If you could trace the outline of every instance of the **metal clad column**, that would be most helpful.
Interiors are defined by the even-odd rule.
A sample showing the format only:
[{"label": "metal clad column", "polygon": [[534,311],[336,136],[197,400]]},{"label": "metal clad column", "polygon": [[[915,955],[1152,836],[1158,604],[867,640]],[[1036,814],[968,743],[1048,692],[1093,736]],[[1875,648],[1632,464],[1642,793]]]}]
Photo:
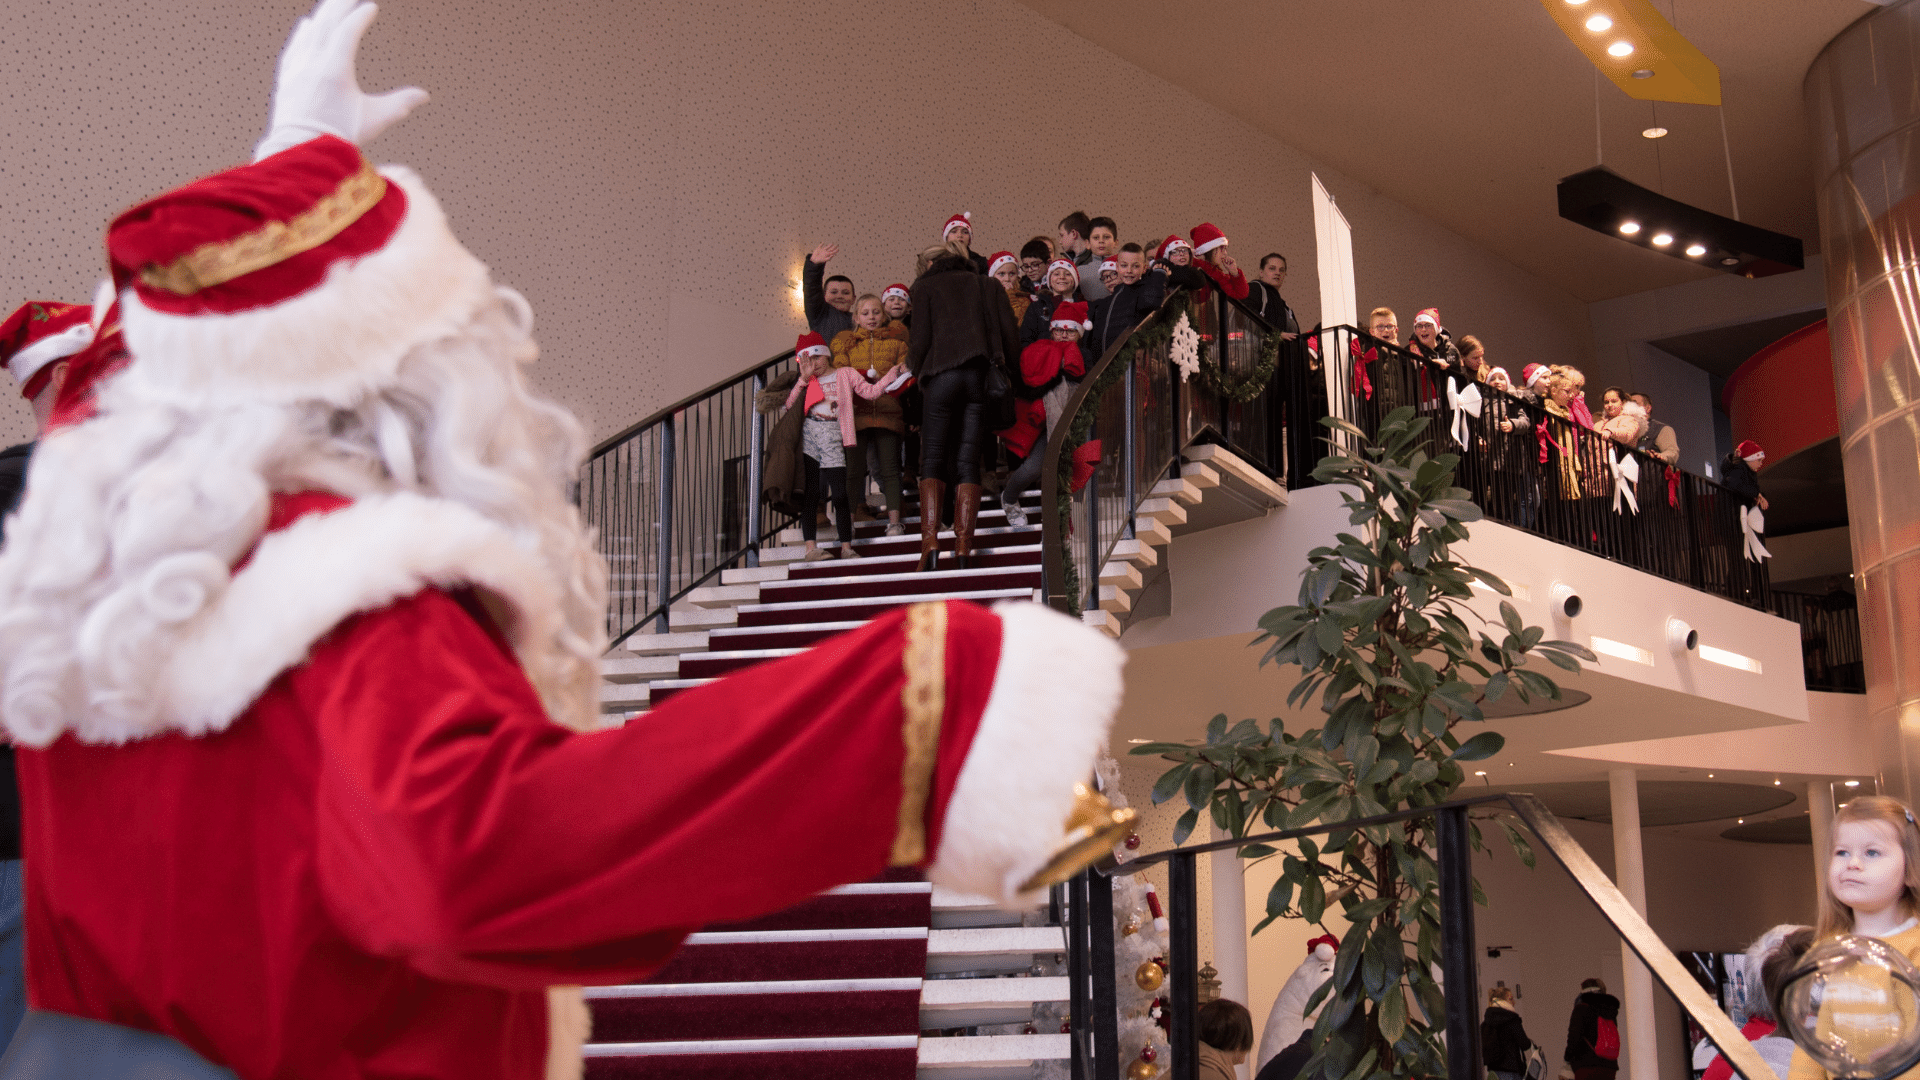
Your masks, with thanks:
[{"label": "metal clad column", "polygon": [[1860,19],[1828,44],[1809,70],[1803,89],[1814,136],[1814,169],[1825,263],[1829,320],[1867,685],[1867,708],[1874,725],[1882,790],[1910,801],[1920,792],[1920,604],[1920,496],[1920,269],[1920,175],[1910,165],[1920,154],[1920,2],[1902,0]]},{"label": "metal clad column", "polygon": [[[1223,997],[1245,1005],[1249,998],[1249,966],[1245,891],[1243,866],[1235,848],[1209,853],[1211,877],[1211,905],[1213,920],[1213,954],[1211,961],[1216,970]],[[1215,825],[1212,839],[1219,841],[1230,840],[1232,835]],[[1243,1079],[1249,1075],[1249,1065],[1244,1063],[1237,1069]]]},{"label": "metal clad column", "polygon": [[[1652,978],[1646,967],[1623,940],[1621,947],[1624,975],[1622,1025],[1623,1056],[1630,1080],[1657,1080],[1659,1073]],[[1614,769],[1609,772],[1615,863],[1615,880],[1620,891],[1643,919],[1647,913],[1636,772],[1632,769]]]}]

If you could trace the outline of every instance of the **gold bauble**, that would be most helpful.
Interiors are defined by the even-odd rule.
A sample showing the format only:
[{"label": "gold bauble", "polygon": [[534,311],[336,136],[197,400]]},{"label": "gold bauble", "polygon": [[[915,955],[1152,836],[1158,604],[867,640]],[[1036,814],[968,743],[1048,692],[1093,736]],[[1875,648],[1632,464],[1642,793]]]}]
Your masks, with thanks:
[{"label": "gold bauble", "polygon": [[1125,921],[1122,927],[1123,936],[1130,936],[1137,933],[1141,929],[1142,923],[1137,914],[1130,914]]},{"label": "gold bauble", "polygon": [[1128,1065],[1127,1074],[1130,1080],[1153,1080],[1157,1075],[1159,1071],[1156,1064],[1140,1059],[1136,1059]]},{"label": "gold bauble", "polygon": [[1143,962],[1136,970],[1135,977],[1137,986],[1142,990],[1150,992],[1158,989],[1164,981],[1165,973],[1160,966],[1152,961]]}]

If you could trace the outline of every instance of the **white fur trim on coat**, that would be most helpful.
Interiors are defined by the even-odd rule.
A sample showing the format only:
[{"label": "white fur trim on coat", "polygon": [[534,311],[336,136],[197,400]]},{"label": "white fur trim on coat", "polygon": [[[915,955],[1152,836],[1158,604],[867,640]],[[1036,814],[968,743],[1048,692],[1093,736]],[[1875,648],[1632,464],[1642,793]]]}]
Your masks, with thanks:
[{"label": "white fur trim on coat", "polygon": [[[193,736],[225,730],[280,673],[304,661],[311,645],[351,615],[381,607],[429,587],[475,587],[501,602],[504,632],[554,720],[580,731],[597,727],[597,676],[569,687],[542,685],[561,627],[561,602],[536,561],[503,528],[464,506],[409,493],[366,497],[336,512],[309,515],[262,539],[250,560],[209,608],[194,617],[194,625],[168,659],[160,686],[167,726]],[[83,741],[117,743],[155,733],[85,730],[75,731]]]},{"label": "white fur trim on coat", "polygon": [[129,351],[140,360],[127,373],[148,395],[192,401],[197,407],[224,402],[281,403],[318,398],[339,407],[351,407],[368,392],[393,384],[401,358],[412,347],[456,332],[480,305],[495,298],[488,271],[452,234],[441,207],[416,174],[401,166],[386,166],[379,171],[403,191],[408,202],[402,221],[384,246],[362,258],[335,263],[319,286],[269,307],[230,314],[175,315],[147,308],[131,287],[121,293],[123,330]]},{"label": "white fur trim on coat", "polygon": [[991,898],[1003,904],[1019,904],[1018,887],[1045,863],[1064,837],[1064,823],[1074,803],[1073,784],[1089,779],[1121,700],[1124,650],[1105,635],[1041,604],[1003,603],[994,609],[1002,624],[1001,650],[992,690],[948,805],[938,855],[927,871],[929,880],[964,893]]}]

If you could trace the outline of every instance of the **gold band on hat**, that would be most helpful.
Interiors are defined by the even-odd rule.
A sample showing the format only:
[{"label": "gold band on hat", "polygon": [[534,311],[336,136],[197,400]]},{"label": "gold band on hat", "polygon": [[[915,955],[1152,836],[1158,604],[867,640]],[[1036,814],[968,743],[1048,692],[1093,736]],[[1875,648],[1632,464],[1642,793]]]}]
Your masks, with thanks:
[{"label": "gold band on hat", "polygon": [[139,271],[139,280],[146,286],[185,297],[276,264],[328,242],[378,204],[387,192],[387,181],[363,157],[360,168],[310,208],[286,222],[271,222],[233,239],[206,243],[165,266],[150,265]]}]

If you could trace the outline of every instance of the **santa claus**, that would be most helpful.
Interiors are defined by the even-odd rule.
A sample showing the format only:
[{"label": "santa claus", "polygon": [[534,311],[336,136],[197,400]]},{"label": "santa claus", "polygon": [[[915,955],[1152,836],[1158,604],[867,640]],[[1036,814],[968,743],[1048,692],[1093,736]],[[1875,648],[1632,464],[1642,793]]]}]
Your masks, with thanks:
[{"label": "santa claus", "polygon": [[606,570],[567,496],[586,444],[572,416],[528,391],[521,368],[535,359],[531,308],[460,245],[418,175],[368,163],[357,146],[421,96],[365,98],[353,84],[352,49],[374,12],[355,0],[325,0],[290,39],[262,158],[147,201],[116,218],[106,239],[131,364],[74,407],[82,421],[42,441],[0,562],[0,716],[21,753],[30,1012],[7,1062],[6,1075],[501,1078],[578,1074],[585,1015],[578,995],[549,988],[645,977],[698,925],[750,918],[901,865],[965,892],[1010,899],[1103,854],[1128,826],[1073,783],[1089,773],[1119,696],[1120,651],[1104,637],[1038,605],[919,604],[800,655],[683,694],[624,729],[597,730]]}]

